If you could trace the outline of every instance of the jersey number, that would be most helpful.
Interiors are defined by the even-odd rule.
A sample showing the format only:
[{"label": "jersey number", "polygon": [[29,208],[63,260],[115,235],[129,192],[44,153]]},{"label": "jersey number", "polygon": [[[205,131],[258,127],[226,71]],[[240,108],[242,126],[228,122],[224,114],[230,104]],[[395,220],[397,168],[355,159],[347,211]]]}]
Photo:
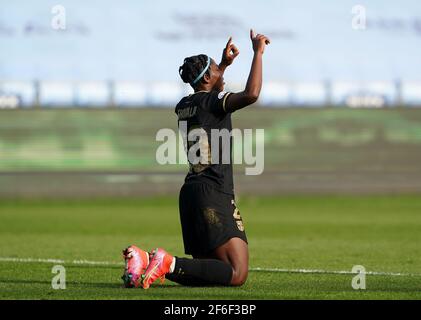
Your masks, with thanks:
[{"label": "jersey number", "polygon": [[237,208],[234,200],[231,200],[231,202],[234,208],[234,211],[233,216],[236,222],[238,229],[243,232],[244,231],[244,227],[241,215],[240,214],[239,209]]},{"label": "jersey number", "polygon": [[[196,172],[194,173],[199,173],[209,167],[211,163],[211,150],[207,134],[205,130],[199,126],[192,126],[188,132],[188,138],[193,130],[195,130],[194,134],[195,136],[195,140],[191,141],[188,139],[188,155],[190,166],[191,171]],[[196,151],[195,154],[191,155],[189,150],[194,146]],[[197,161],[192,162],[190,158],[192,155]]]}]

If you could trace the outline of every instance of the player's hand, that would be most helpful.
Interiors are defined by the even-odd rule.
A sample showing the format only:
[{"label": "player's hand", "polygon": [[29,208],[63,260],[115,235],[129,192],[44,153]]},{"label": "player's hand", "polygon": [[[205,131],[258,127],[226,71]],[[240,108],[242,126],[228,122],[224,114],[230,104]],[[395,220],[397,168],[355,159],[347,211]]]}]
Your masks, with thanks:
[{"label": "player's hand", "polygon": [[263,35],[259,34],[255,35],[254,31],[252,28],[250,31],[250,38],[252,42],[253,50],[255,53],[259,53],[263,54],[265,49],[266,45],[270,44],[270,39],[267,37]]},{"label": "player's hand", "polygon": [[223,50],[221,62],[222,65],[227,66],[231,65],[236,57],[238,56],[240,52],[239,51],[236,46],[232,43],[232,37],[230,37],[227,43],[225,48]]}]

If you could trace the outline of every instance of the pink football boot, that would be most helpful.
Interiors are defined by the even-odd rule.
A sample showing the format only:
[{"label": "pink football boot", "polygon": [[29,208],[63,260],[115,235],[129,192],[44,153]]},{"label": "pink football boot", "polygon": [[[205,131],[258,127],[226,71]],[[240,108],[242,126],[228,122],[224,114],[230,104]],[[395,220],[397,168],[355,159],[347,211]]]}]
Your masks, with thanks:
[{"label": "pink football boot", "polygon": [[142,274],[142,278],[141,282],[144,289],[148,289],[153,282],[159,278],[162,284],[165,279],[165,275],[169,272],[173,259],[173,257],[164,250],[160,248],[157,248],[150,253],[150,262],[144,274]]},{"label": "pink football boot", "polygon": [[137,287],[140,285],[141,276],[145,271],[149,263],[149,254],[144,251],[133,245],[123,250],[123,257],[125,260],[125,270],[122,279],[126,288],[130,288]]}]

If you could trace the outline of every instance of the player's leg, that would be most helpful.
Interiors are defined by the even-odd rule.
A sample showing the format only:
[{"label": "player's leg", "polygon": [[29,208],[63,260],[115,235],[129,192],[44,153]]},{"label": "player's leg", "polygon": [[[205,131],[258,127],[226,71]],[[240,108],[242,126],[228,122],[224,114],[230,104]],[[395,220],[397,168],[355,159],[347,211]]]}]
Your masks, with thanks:
[{"label": "player's leg", "polygon": [[207,255],[194,255],[192,259],[175,257],[175,264],[174,269],[167,273],[166,277],[170,280],[183,285],[193,286],[226,285],[239,286],[244,284],[248,275],[248,246],[246,242],[239,238],[232,238],[219,247],[213,252]]},{"label": "player's leg", "polygon": [[248,245],[244,240],[240,238],[234,237],[229,240],[225,243],[219,247],[213,252],[212,256],[228,264],[232,267],[233,272],[232,274],[231,285],[235,286],[239,286],[244,284],[247,279],[248,275],[248,264],[249,260]]},{"label": "player's leg", "polygon": [[193,255],[193,259],[218,259],[232,266],[233,272],[231,283],[231,285],[240,285],[244,284],[247,279],[248,273],[248,266],[249,258],[248,245],[245,241],[240,238],[234,237],[229,240],[214,251],[207,255]]},{"label": "player's leg", "polygon": [[174,282],[187,286],[230,286],[231,284],[233,271],[231,266],[229,264],[217,259],[194,259],[175,257],[175,265],[174,272],[166,274],[166,278]]},{"label": "player's leg", "polygon": [[[167,278],[172,281],[184,285],[196,286],[215,285],[215,284],[224,285],[241,286],[246,282],[248,275],[248,264],[249,260],[248,245],[243,239],[237,237],[233,237],[211,253],[206,255],[200,254],[193,255],[193,259],[183,258],[176,257],[176,266],[174,272],[167,274]],[[218,260],[223,263],[215,261]]]},{"label": "player's leg", "polygon": [[[170,280],[187,286],[232,285],[237,286],[243,284],[247,277],[247,271],[248,257],[247,244],[241,239],[234,237],[218,248],[211,254],[207,256],[201,255],[199,260],[197,257],[193,259],[173,257],[162,249],[158,248],[151,252],[147,259],[149,263],[144,264],[137,254],[145,252],[133,245],[124,251],[126,262],[126,277],[123,277],[126,287],[136,287],[140,284],[136,280],[142,276],[141,281],[142,286],[146,289],[156,280],[160,278],[162,280],[166,277]],[[135,270],[139,263],[144,265],[145,272]]]},{"label": "player's leg", "polygon": [[194,256],[200,256],[206,259],[193,259],[178,257],[174,257],[170,265],[159,261],[169,261],[169,258],[164,259],[160,257],[169,255],[159,253],[156,258],[152,258],[145,276],[146,280],[146,287],[157,277],[156,273],[159,269],[159,274],[165,272],[165,278],[183,285],[192,286],[230,285],[233,271],[231,265],[219,259],[207,257],[208,253],[213,251],[208,249],[209,243],[208,221],[214,221],[206,209],[209,205],[209,201],[212,191],[206,185],[198,184],[185,184],[180,191],[179,206],[184,245],[186,254],[191,254]]},{"label": "player's leg", "polygon": [[[180,206],[180,216],[186,253],[202,259],[192,259],[176,257],[171,268],[169,264],[170,259],[165,251],[158,254],[156,259],[152,258],[146,274],[148,282],[161,276],[164,271],[167,279],[185,285],[199,286],[218,285],[240,285],[244,283],[247,277],[248,265],[248,253],[247,242],[240,214],[236,207],[232,196],[219,192],[205,184],[187,184],[181,189],[179,202]],[[162,263],[165,259],[169,263]],[[158,277],[156,270],[160,270]]]}]

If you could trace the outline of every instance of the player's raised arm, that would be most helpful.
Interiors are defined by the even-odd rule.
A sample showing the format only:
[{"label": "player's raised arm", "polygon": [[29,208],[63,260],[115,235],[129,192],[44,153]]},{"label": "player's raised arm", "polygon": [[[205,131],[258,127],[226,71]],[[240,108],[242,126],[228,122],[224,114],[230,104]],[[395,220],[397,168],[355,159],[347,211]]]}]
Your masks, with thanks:
[{"label": "player's raised arm", "polygon": [[254,31],[250,29],[250,36],[254,53],[251,68],[245,89],[244,91],[237,93],[231,94],[227,99],[225,108],[227,112],[232,112],[239,109],[243,108],[256,102],[260,94],[261,89],[262,85],[262,58],[265,48],[270,42],[269,38],[263,35],[259,34],[255,35]]}]

